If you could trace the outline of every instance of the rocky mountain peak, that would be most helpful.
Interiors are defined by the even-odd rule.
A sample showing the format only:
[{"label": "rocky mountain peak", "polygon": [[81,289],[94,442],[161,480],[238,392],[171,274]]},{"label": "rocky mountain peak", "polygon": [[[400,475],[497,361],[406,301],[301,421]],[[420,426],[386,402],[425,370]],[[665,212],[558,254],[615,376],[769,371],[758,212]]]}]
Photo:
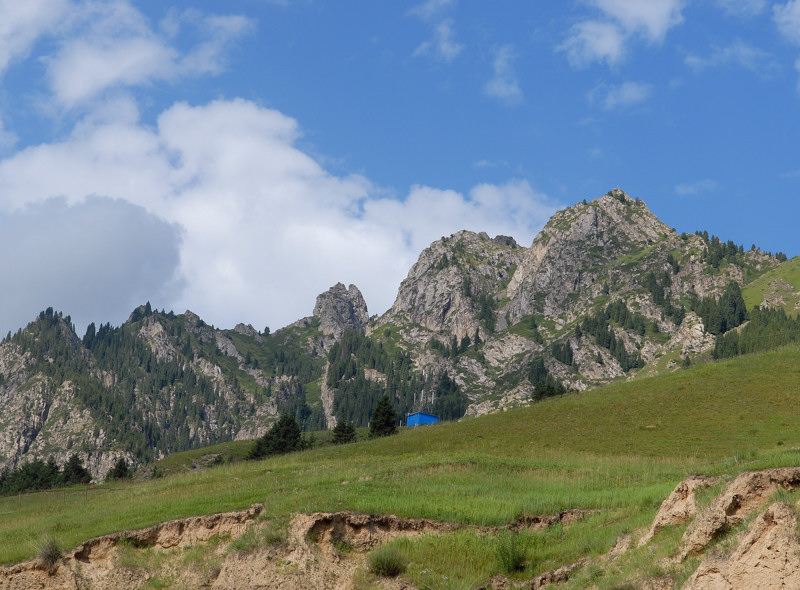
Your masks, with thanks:
[{"label": "rocky mountain peak", "polygon": [[473,337],[480,326],[481,308],[493,303],[499,286],[507,283],[518,263],[522,260],[525,249],[518,246],[514,239],[505,236],[489,237],[485,232],[477,233],[464,230],[436,241],[422,252],[401,285],[391,311],[380,321],[401,323],[410,322],[436,332],[442,332],[460,339],[465,336]]},{"label": "rocky mountain peak", "polygon": [[676,238],[675,232],[652,214],[643,201],[632,198],[620,189],[615,189],[590,202],[584,201],[556,213],[537,236],[508,285],[507,294],[511,302],[508,310],[512,321],[534,312],[550,315],[563,309],[566,298],[591,286],[607,273],[609,266],[627,255],[669,238]]},{"label": "rocky mountain peak", "polygon": [[319,328],[321,332],[327,336],[332,336],[337,339],[347,330],[363,330],[369,321],[368,309],[360,290],[352,283],[347,289],[343,283],[338,283],[317,297],[313,313],[320,321]]}]

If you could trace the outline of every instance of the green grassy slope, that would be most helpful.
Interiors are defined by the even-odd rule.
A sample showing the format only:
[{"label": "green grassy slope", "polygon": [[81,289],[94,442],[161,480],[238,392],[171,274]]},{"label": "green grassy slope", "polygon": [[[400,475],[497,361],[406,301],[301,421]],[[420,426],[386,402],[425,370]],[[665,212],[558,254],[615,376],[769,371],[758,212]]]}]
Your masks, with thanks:
[{"label": "green grassy slope", "polygon": [[742,292],[747,308],[751,309],[764,301],[765,296],[772,294],[781,297],[784,301],[783,306],[788,315],[796,315],[800,306],[800,257],[796,257],[781,264],[775,268],[765,273],[742,288]]},{"label": "green grassy slope", "polygon": [[647,525],[666,494],[689,472],[734,473],[746,469],[798,463],[800,452],[800,348],[792,347],[777,351],[553,399],[519,410],[404,432],[386,439],[323,448],[262,461],[230,464],[145,482],[105,485],[0,499],[0,562],[7,563],[32,557],[35,541],[50,532],[66,547],[108,532],[139,527],[174,518],[246,507],[253,502],[265,502],[269,518],[284,518],[292,512],[343,509],[491,525],[503,525],[520,516],[553,513],[566,508],[601,509],[600,515],[560,533],[559,539],[527,574],[608,550],[619,532]]}]

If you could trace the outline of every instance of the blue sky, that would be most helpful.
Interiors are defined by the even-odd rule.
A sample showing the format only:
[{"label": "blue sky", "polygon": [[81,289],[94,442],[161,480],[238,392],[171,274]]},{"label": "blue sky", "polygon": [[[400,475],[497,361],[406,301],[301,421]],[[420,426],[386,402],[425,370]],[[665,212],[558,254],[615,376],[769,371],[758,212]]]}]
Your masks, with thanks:
[{"label": "blue sky", "polygon": [[620,186],[678,231],[708,230],[728,241],[798,255],[795,226],[800,215],[800,0],[540,0],[399,2],[303,0],[164,1],[0,0],[0,230],[4,252],[0,268],[6,287],[0,318],[1,333],[22,327],[47,305],[71,315],[81,331],[90,321],[120,324],[135,306],[149,299],[156,308],[192,310],[221,328],[241,322],[274,329],[311,313],[316,295],[339,281],[358,285],[372,313],[384,313],[419,252],[435,239],[462,229],[510,234],[526,247],[554,211]]}]

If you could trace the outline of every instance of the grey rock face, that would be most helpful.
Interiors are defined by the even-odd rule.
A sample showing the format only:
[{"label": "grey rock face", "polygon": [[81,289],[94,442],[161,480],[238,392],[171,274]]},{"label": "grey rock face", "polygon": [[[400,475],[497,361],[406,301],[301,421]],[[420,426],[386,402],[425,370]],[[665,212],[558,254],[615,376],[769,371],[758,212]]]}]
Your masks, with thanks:
[{"label": "grey rock face", "polygon": [[396,299],[390,311],[379,322],[411,323],[420,325],[430,330],[459,338],[466,336],[473,337],[480,326],[481,297],[496,298],[524,256],[525,249],[518,247],[513,239],[499,236],[493,240],[485,233],[461,231],[451,236],[440,239],[424,250],[401,285]]},{"label": "grey rock face", "polygon": [[340,338],[346,330],[364,330],[369,320],[369,316],[366,303],[359,289],[351,284],[347,289],[343,283],[338,283],[317,297],[313,313],[320,321],[319,329],[327,336],[332,336],[336,339]]},{"label": "grey rock face", "polygon": [[[598,294],[591,288],[596,283],[613,281],[617,276],[610,272],[610,267],[626,255],[661,242],[679,239],[674,231],[656,218],[642,201],[632,199],[618,188],[591,202],[578,204],[555,214],[534,241],[525,258],[517,269],[508,286],[509,307],[508,312],[513,322],[528,314],[536,312],[548,316],[559,316],[570,303],[587,291],[594,299]],[[630,277],[619,277],[624,281]]]}]

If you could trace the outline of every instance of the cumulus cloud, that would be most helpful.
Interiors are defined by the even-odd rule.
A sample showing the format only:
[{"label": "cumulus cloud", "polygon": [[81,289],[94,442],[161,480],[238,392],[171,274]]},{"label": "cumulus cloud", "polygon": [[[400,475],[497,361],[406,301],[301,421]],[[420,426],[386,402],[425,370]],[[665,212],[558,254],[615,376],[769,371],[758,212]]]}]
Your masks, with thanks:
[{"label": "cumulus cloud", "polygon": [[633,38],[640,38],[652,43],[662,42],[668,30],[682,22],[683,0],[586,0],[588,4],[600,12],[599,18],[587,19],[577,23],[572,27],[566,39],[557,49],[566,53],[569,61],[573,66],[582,67],[594,62],[605,62],[610,65],[618,62],[624,57],[626,44]]},{"label": "cumulus cloud", "polygon": [[455,41],[455,33],[453,29],[453,23],[452,19],[446,19],[439,24],[434,30],[433,38],[420,44],[414,52],[413,56],[431,55],[447,63],[451,62],[464,50],[464,45]]},{"label": "cumulus cloud", "polygon": [[554,203],[543,194],[536,192],[526,180],[514,180],[502,185],[482,184],[474,187],[467,196],[452,190],[444,190],[426,186],[414,186],[405,200],[383,199],[370,200],[365,206],[364,222],[388,228],[393,226],[407,244],[408,260],[413,262],[420,251],[436,239],[462,229],[487,232],[491,235],[504,234],[513,236],[525,245],[531,243],[536,234],[555,211]]},{"label": "cumulus cloud", "polygon": [[661,42],[669,29],[681,23],[683,19],[681,12],[684,4],[683,0],[591,0],[590,3],[600,10],[607,16],[620,23],[624,30],[631,33],[638,33],[655,42]]},{"label": "cumulus cloud", "polygon": [[739,40],[726,47],[714,47],[709,56],[688,55],[685,59],[685,63],[698,73],[708,68],[727,66],[738,66],[764,77],[770,77],[776,75],[780,69],[779,65],[770,53]]},{"label": "cumulus cloud", "polygon": [[638,82],[626,82],[619,85],[611,85],[603,84],[593,89],[589,96],[591,102],[598,102],[605,110],[612,110],[629,108],[645,101],[652,95],[652,87],[650,84]]},{"label": "cumulus cloud", "polygon": [[164,30],[176,35],[181,27],[192,26],[200,32],[204,40],[182,54],[171,44],[168,36],[153,29],[150,22],[126,0],[106,3],[88,3],[81,5],[72,18],[72,25],[65,33],[57,53],[45,59],[50,86],[58,102],[63,106],[70,108],[95,97],[108,88],[128,87],[160,81],[172,81],[205,74],[217,74],[223,69],[225,52],[232,42],[251,28],[253,23],[241,16],[203,16],[193,10],[171,18]]},{"label": "cumulus cloud", "polygon": [[42,36],[54,30],[65,18],[70,8],[69,0],[27,0],[23,2],[16,2],[8,0],[2,0],[0,4],[0,75],[4,72],[12,61],[26,57],[34,43]]},{"label": "cumulus cloud", "polygon": [[624,54],[625,34],[616,24],[592,21],[586,21],[574,25],[570,34],[563,44],[559,46],[559,50],[566,52],[569,62],[576,67],[583,67],[595,61],[613,64],[621,60]]},{"label": "cumulus cloud", "polygon": [[11,213],[0,214],[0,234],[6,246],[6,255],[0,259],[0,271],[7,287],[0,310],[0,325],[7,331],[21,327],[46,307],[57,306],[72,317],[80,333],[92,321],[102,318],[121,324],[134,307],[149,299],[155,303],[172,299],[180,285],[177,276],[180,246],[180,229],[158,218],[141,207],[121,200],[90,197],[72,206],[64,198],[52,198]]},{"label": "cumulus cloud", "polygon": [[484,92],[489,96],[500,100],[508,105],[513,105],[518,104],[523,101],[523,93],[520,87],[513,65],[513,61],[515,57],[514,51],[512,46],[506,45],[497,50],[493,63],[494,76],[484,85]]},{"label": "cumulus cloud", "polygon": [[[295,119],[244,100],[217,101],[198,107],[179,102],[161,114],[155,127],[142,124],[131,100],[114,103],[82,119],[62,141],[30,147],[0,162],[0,217],[13,220],[52,207],[52,197],[59,196],[57,211],[98,210],[92,195],[100,195],[142,210],[172,237],[158,240],[168,255],[178,247],[174,228],[180,228],[179,292],[168,265],[114,304],[128,312],[148,298],[155,305],[180,312],[189,308],[216,325],[228,327],[242,321],[275,328],[311,313],[316,295],[339,281],[358,284],[374,314],[390,308],[399,284],[423,248],[437,238],[465,228],[510,235],[527,244],[555,210],[555,204],[521,180],[502,185],[479,185],[466,194],[423,186],[413,187],[403,199],[387,199],[364,176],[334,176],[295,145],[302,134]],[[36,306],[53,306],[76,315],[77,298],[66,298],[50,284],[42,286]],[[107,283],[117,277],[113,261],[88,258],[82,276],[91,273],[96,283]],[[58,245],[61,256],[82,261],[81,249],[73,250],[70,239]],[[112,313],[99,308],[91,319],[97,322],[120,318],[119,307]],[[70,224],[88,228],[101,222],[99,218]],[[132,224],[143,237],[155,232]],[[116,250],[140,247],[128,242]],[[147,260],[156,255],[148,249]]]},{"label": "cumulus cloud", "polygon": [[[148,300],[156,307],[182,311],[190,308],[208,321],[227,328],[241,321],[276,328],[311,313],[316,295],[339,281],[358,284],[374,314],[390,308],[399,284],[419,254],[431,241],[462,229],[508,234],[528,244],[557,206],[522,179],[499,185],[479,185],[465,193],[417,185],[401,198],[392,198],[361,175],[332,175],[321,163],[297,147],[303,131],[292,117],[245,100],[220,100],[200,105],[178,102],[162,109],[156,120],[141,121],[136,89],[223,71],[229,47],[254,25],[238,16],[210,16],[198,11],[171,12],[159,23],[150,22],[129,0],[34,0],[16,5],[0,0],[0,75],[15,60],[25,59],[39,40],[49,36],[48,54],[40,57],[51,93],[41,101],[66,113],[57,139],[13,151],[16,135],[0,127],[0,237],[10,255],[0,263],[0,273],[17,287],[0,314],[0,332],[21,327],[49,305],[71,315],[82,330],[89,321],[121,323],[134,307]],[[440,21],[440,13],[456,0],[431,0],[418,7],[417,17],[437,25],[432,40],[416,51],[450,63],[462,50],[451,20]],[[506,47],[496,55],[493,96],[512,101],[521,96],[512,67],[513,53]]]}]

